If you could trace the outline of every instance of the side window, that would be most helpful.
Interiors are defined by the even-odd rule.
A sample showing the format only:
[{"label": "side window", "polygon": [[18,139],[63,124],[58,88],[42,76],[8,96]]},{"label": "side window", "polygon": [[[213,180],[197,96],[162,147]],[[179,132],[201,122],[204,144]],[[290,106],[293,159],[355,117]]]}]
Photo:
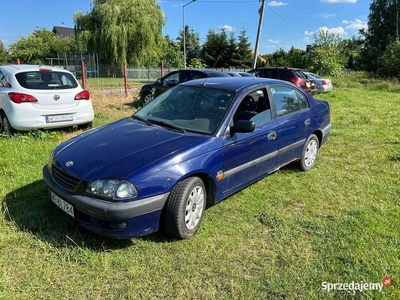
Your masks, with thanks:
[{"label": "side window", "polygon": [[250,93],[244,97],[235,114],[233,118],[234,122],[238,120],[249,120],[254,122],[256,126],[264,124],[271,120],[271,114],[270,105],[267,94],[265,89],[261,89]]},{"label": "side window", "polygon": [[265,69],[264,68],[262,77],[266,78],[270,78],[279,79],[279,77],[278,70],[276,69]]},{"label": "side window", "polygon": [[167,85],[174,85],[179,83],[179,73],[177,72],[178,73],[167,74],[164,78],[163,83]]},{"label": "side window", "polygon": [[271,92],[275,106],[278,117],[290,114],[300,110],[304,108],[303,106],[308,103],[305,98],[301,99],[300,94],[294,88],[283,86],[275,86],[271,88]]},{"label": "side window", "polygon": [[307,99],[305,95],[299,92],[297,92],[297,95],[299,100],[300,108],[303,109],[309,108],[309,104]]},{"label": "side window", "polygon": [[0,87],[10,87],[10,85],[7,80],[4,74],[0,71]]},{"label": "side window", "polygon": [[279,73],[280,79],[288,81],[290,81],[290,80],[292,77],[289,71],[287,70],[282,69],[278,71],[280,72]]}]

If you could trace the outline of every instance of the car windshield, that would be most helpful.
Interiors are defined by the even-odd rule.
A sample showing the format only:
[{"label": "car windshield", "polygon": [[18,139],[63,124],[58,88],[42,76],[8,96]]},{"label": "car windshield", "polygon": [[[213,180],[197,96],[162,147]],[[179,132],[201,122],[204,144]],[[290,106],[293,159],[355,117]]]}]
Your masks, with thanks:
[{"label": "car windshield", "polygon": [[157,97],[133,115],[140,118],[154,124],[172,129],[176,129],[182,132],[189,132],[209,135],[213,135],[219,126],[225,115],[235,95],[235,92],[207,87],[197,86],[177,86],[165,92]]},{"label": "car windshield", "polygon": [[52,71],[36,71],[21,72],[16,74],[15,76],[19,84],[23,87],[27,89],[41,90],[44,89],[68,89],[77,88],[78,84],[75,78],[72,74],[64,72]]}]

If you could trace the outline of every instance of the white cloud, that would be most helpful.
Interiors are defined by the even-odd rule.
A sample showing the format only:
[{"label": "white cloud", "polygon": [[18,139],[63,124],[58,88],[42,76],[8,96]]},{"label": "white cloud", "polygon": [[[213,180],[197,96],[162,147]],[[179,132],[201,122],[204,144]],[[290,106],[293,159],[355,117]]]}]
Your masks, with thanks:
[{"label": "white cloud", "polygon": [[306,31],[303,33],[307,36],[311,36],[315,33],[311,31],[312,32],[308,31]]},{"label": "white cloud", "polygon": [[220,27],[219,28],[228,32],[233,32],[235,31],[235,27],[228,25],[224,25]]},{"label": "white cloud", "polygon": [[320,0],[321,2],[330,3],[355,3],[359,0]]},{"label": "white cloud", "polygon": [[276,44],[280,43],[280,40],[275,40],[269,39],[267,40],[271,43],[276,43]]},{"label": "white cloud", "polygon": [[361,19],[356,19],[353,21],[343,20],[342,23],[346,25],[348,25],[344,28],[349,29],[359,30],[362,29],[366,29],[368,28],[368,24],[367,23],[360,20]]},{"label": "white cloud", "polygon": [[290,4],[282,2],[274,1],[270,1],[272,2],[267,3],[267,6],[275,7],[278,6],[285,6]]},{"label": "white cloud", "polygon": [[335,14],[326,14],[320,13],[315,15],[318,17],[320,17],[326,19],[330,19],[335,17],[337,15]]},{"label": "white cloud", "polygon": [[346,35],[347,34],[343,27],[340,26],[335,28],[330,28],[330,29],[326,27],[323,27],[319,28],[319,31],[331,33],[336,34],[342,35]]}]

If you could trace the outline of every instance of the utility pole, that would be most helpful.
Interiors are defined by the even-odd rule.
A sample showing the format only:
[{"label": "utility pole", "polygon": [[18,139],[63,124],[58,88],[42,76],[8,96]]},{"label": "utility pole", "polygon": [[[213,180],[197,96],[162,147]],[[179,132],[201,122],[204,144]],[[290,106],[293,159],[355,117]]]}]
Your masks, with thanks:
[{"label": "utility pole", "polygon": [[398,40],[399,36],[399,32],[398,23],[399,17],[398,4],[398,0],[396,0],[396,40]]},{"label": "utility pole", "polygon": [[184,10],[186,6],[196,1],[197,0],[191,0],[191,1],[182,6],[183,22],[183,37],[184,55],[184,69],[186,69],[186,35],[185,14],[185,10]]},{"label": "utility pole", "polygon": [[260,16],[259,21],[257,36],[255,48],[254,54],[253,65],[253,69],[256,68],[257,59],[258,55],[259,42],[261,33],[262,26],[264,13],[265,4],[265,0],[259,0],[262,1],[262,5],[258,11]]}]

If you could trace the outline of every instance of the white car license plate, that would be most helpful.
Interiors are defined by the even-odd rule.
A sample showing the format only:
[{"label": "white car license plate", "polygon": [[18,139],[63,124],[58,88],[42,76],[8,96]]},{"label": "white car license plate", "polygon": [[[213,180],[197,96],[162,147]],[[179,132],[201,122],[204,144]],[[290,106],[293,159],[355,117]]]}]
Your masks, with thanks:
[{"label": "white car license plate", "polygon": [[73,206],[68,203],[62,199],[57,195],[51,191],[50,192],[51,200],[61,209],[65,212],[74,217],[74,211]]},{"label": "white car license plate", "polygon": [[66,114],[62,115],[56,115],[46,116],[46,123],[61,122],[66,121],[70,121],[74,120],[74,118],[73,114]]}]

